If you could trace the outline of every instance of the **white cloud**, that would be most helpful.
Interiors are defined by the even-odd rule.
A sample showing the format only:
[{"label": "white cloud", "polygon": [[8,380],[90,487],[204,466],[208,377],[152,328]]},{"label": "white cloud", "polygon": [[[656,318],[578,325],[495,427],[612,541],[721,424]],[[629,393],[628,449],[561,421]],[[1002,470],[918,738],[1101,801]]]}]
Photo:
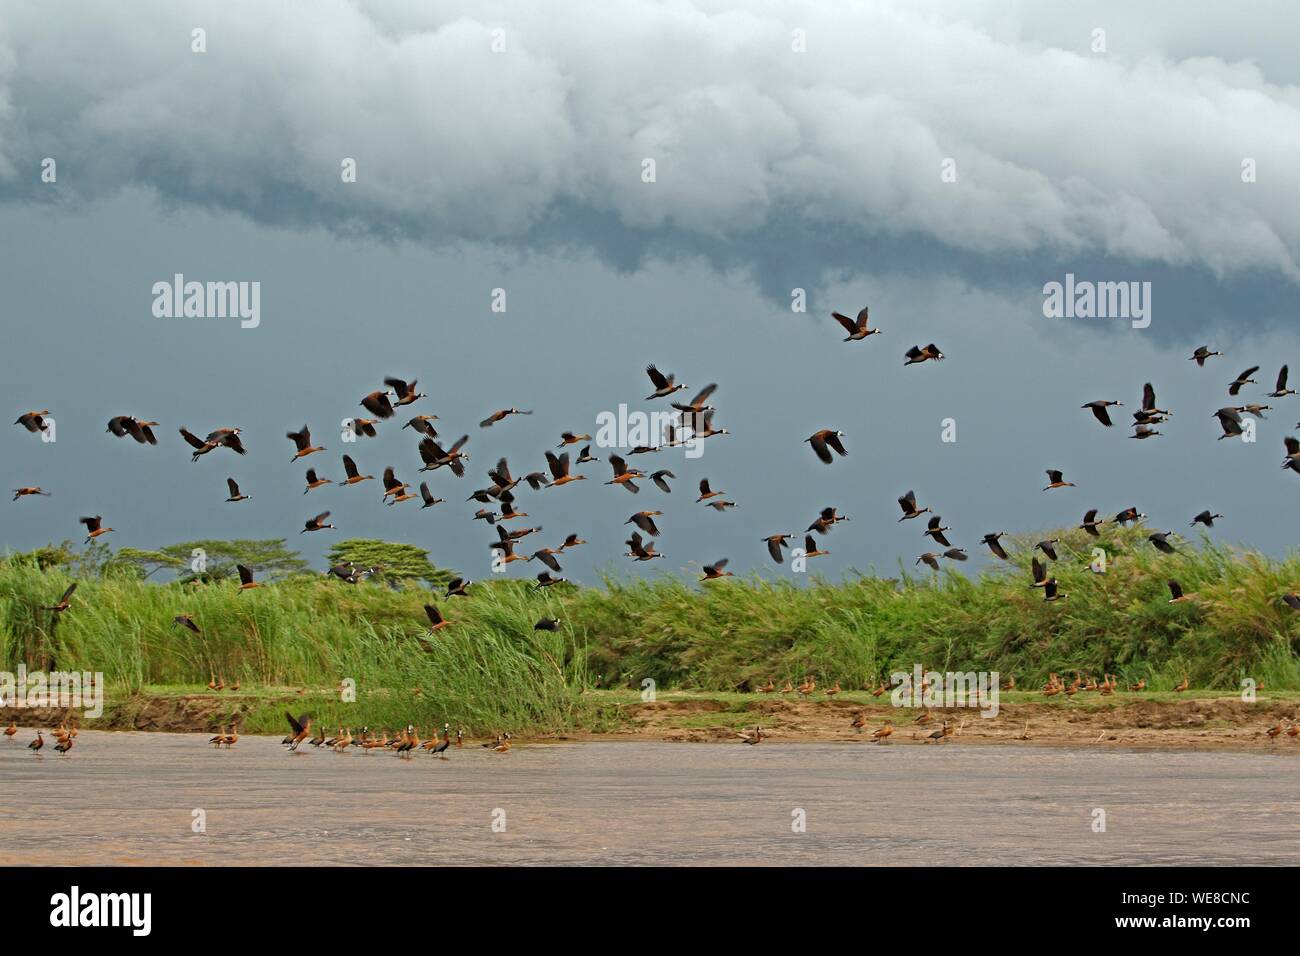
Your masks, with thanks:
[{"label": "white cloud", "polygon": [[[43,155],[60,159],[60,185],[91,197],[133,182],[149,184],[171,199],[219,204],[263,219],[288,202],[299,220],[384,229],[390,223],[448,240],[518,237],[556,204],[581,204],[635,229],[669,228],[713,238],[779,226],[791,218],[865,237],[921,236],[984,254],[1105,254],[1230,273],[1261,268],[1300,278],[1300,194],[1293,171],[1300,152],[1300,89],[1268,81],[1264,69],[1281,61],[1275,37],[1295,33],[1297,13],[1277,7],[1268,30],[1214,13],[1217,32],[1193,29],[1196,5],[1163,5],[1136,17],[1117,4],[1047,16],[1037,4],[945,3],[911,7],[882,2],[766,2],[739,12],[713,0],[609,0],[575,9],[536,3],[314,2],[189,4],[144,0],[125,8],[85,1],[56,5],[10,5],[0,26],[0,195],[32,195]],[[1250,55],[1250,33],[1261,34],[1259,64],[1215,59]],[[1107,55],[1090,53],[1091,27],[1107,28]],[[209,53],[190,53],[190,29],[206,28]],[[338,179],[343,156],[360,163],[355,186]],[[1257,160],[1259,182],[1241,183],[1242,158]],[[956,159],[958,183],[940,182],[940,161]],[[657,162],[658,182],[641,183],[641,160]],[[808,53],[791,51],[791,30],[807,32]],[[491,52],[493,29],[505,30],[506,53]]]}]

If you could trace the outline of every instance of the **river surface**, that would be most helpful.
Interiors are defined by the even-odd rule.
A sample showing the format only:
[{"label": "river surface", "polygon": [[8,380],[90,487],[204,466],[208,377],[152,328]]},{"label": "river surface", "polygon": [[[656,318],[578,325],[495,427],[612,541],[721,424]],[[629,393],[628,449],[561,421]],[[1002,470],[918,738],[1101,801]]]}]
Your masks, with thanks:
[{"label": "river surface", "polygon": [[28,753],[25,729],[15,741],[0,740],[0,864],[659,864],[932,864],[1300,864],[1300,760],[1260,753],[1159,752],[990,745],[697,744],[601,742],[519,746],[505,755],[470,745],[442,760],[421,753],[409,762],[389,753],[286,752],[277,738],[245,737],[229,752],[209,749],[206,735],[81,732],[70,756]]}]

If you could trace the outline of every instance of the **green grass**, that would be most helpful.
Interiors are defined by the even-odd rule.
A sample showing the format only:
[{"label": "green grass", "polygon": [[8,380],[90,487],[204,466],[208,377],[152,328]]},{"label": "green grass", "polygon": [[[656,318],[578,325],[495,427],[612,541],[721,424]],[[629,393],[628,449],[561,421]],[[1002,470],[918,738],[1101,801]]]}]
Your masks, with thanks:
[{"label": "green grass", "polygon": [[[1051,567],[1067,597],[1053,604],[1028,585],[1029,544],[1043,535],[1012,542],[1015,563],[992,566],[976,576],[902,572],[897,580],[854,576],[843,581],[731,578],[706,585],[678,578],[606,579],[602,587],[532,590],[522,581],[475,584],[472,598],[437,602],[454,624],[430,636],[421,609],[429,594],[302,575],[239,595],[232,584],[193,588],[120,577],[82,581],[71,610],[55,621],[38,606],[53,603],[69,578],[19,561],[0,561],[0,664],[102,671],[129,695],[152,685],[190,685],[202,691],[212,672],[250,688],[308,688],[323,720],[350,723],[333,690],[344,677],[356,681],[358,701],[371,725],[450,720],[477,731],[503,727],[536,730],[599,726],[612,718],[585,689],[638,688],[648,677],[662,690],[733,691],[815,675],[823,687],[837,680],[846,690],[874,684],[893,670],[998,671],[1028,688],[1041,684],[1048,672],[1114,673],[1127,683],[1144,677],[1152,691],[1168,691],[1187,674],[1194,687],[1235,691],[1247,675],[1275,690],[1300,690],[1300,617],[1278,599],[1300,585],[1300,556],[1274,560],[1213,545],[1182,541],[1178,556],[1157,554],[1140,530],[1114,529],[1102,538],[1110,553],[1108,574],[1096,575],[1085,569],[1095,540],[1076,530],[1062,532],[1061,559]],[[1199,597],[1192,603],[1170,606],[1165,581],[1172,577]],[[545,613],[565,621],[560,633],[533,631],[533,623]],[[181,610],[194,615],[204,632],[197,636],[171,622]]]}]

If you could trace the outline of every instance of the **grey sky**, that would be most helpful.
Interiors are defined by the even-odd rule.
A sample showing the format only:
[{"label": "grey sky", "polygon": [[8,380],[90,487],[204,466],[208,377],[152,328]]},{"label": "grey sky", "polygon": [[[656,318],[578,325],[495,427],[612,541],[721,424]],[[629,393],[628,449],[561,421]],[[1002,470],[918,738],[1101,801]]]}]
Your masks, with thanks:
[{"label": "grey sky", "polygon": [[[1139,16],[1105,4],[1087,16],[1034,4],[939,4],[905,13],[883,4],[759,4],[743,15],[716,5],[617,2],[576,18],[547,17],[530,5],[214,5],[197,14],[168,3],[130,18],[101,4],[8,11],[0,29],[0,286],[10,323],[0,394],[11,413],[51,407],[60,432],[51,446],[13,426],[0,434],[0,468],[9,487],[40,483],[55,495],[9,506],[0,545],[23,549],[78,534],[77,515],[104,513],[117,546],[147,547],[198,537],[288,536],[315,557],[325,542],[296,535],[305,517],[330,507],[343,535],[412,540],[477,579],[487,575],[489,531],[463,500],[502,453],[517,473],[538,467],[563,428],[594,432],[598,411],[650,407],[644,364],[654,361],[695,387],[717,380],[718,421],[736,434],[708,440],[701,460],[665,452],[638,461],[678,473],[673,495],[606,488],[607,463],[584,467],[588,482],[519,496],[548,545],[575,530],[592,543],[564,560],[565,574],[589,581],[600,566],[656,573],[729,555],[736,571],[771,566],[758,539],[774,531],[801,531],[826,503],[853,516],[823,541],[833,554],[812,566],[834,577],[851,567],[891,573],[927,548],[918,522],[898,524],[894,497],[913,487],[975,555],[981,533],[1075,523],[1088,506],[1109,514],[1135,503],[1167,530],[1206,506],[1228,515],[1218,536],[1276,552],[1289,548],[1296,476],[1280,471],[1281,439],[1300,418],[1295,398],[1260,425],[1258,444],[1219,441],[1212,415],[1238,370],[1258,363],[1265,383],[1293,356],[1300,134],[1295,69],[1277,41],[1298,14],[1280,6],[1271,21],[1155,4]],[[384,507],[374,486],[301,493],[305,466],[340,477],[338,424],[387,373],[418,378],[444,435],[470,434],[470,476],[433,475],[438,508]],[[1117,320],[1044,319],[1041,286],[1069,272],[1094,280],[1151,280],[1155,317],[1146,331]],[[196,279],[261,281],[262,325],[152,317],[150,286],[179,272]],[[1103,396],[1135,406],[1148,379],[1175,415],[1153,442],[1128,440],[1128,406],[1108,432],[1077,406]],[[363,469],[417,479],[414,437],[392,424],[353,447]],[[624,519],[640,508],[661,509],[665,560],[650,568],[623,560]],[[245,427],[249,457],[219,451],[192,465],[175,428]],[[849,345],[826,313],[866,304],[886,334]],[[103,434],[113,413],[162,420],[158,449]],[[850,455],[827,468],[801,442],[820,426],[843,429]],[[285,431],[306,422],[329,452],[292,465]],[[706,475],[741,507],[725,515],[694,505],[695,483]],[[902,369],[903,350],[935,340],[949,357],[943,364]],[[477,420],[512,403],[537,413],[482,430]],[[1045,467],[1060,467],[1080,488],[1042,495]],[[1185,357],[1203,341],[1229,354],[1201,371]],[[227,474],[255,498],[225,505]],[[209,53],[190,53],[191,27],[207,27]],[[358,158],[359,182],[339,182],[341,157]],[[808,314],[790,313],[789,289],[808,289]],[[42,157],[58,159],[58,185],[40,183]],[[1107,54],[1089,53],[1092,27],[1107,29]],[[507,314],[488,310],[494,287],[508,290]],[[1258,160],[1259,182],[1241,182],[1242,157]],[[658,182],[640,182],[644,156],[657,157]],[[790,52],[794,28],[808,29],[808,54]],[[957,419],[957,443],[939,441],[943,418]],[[939,163],[955,158],[959,181],[941,183]],[[489,51],[494,28],[505,29],[507,53]]]}]

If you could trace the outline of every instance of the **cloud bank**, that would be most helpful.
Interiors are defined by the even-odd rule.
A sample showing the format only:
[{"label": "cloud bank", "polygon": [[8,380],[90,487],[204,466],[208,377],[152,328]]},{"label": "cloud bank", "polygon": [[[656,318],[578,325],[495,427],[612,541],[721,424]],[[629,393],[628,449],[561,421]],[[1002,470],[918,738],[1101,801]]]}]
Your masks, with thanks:
[{"label": "cloud bank", "polygon": [[[608,0],[559,13],[548,4],[229,0],[215,5],[142,0],[126,8],[90,2],[10,5],[0,26],[0,197],[10,200],[94,199],[131,185],[147,185],[166,201],[232,210],[261,222],[445,242],[580,242],[630,264],[656,241],[762,271],[787,243],[801,242],[846,268],[864,251],[918,246],[976,260],[1118,260],[1150,268],[1191,269],[1234,281],[1265,275],[1289,284],[1300,277],[1300,195],[1294,170],[1300,151],[1300,87],[1272,82],[1251,62],[1188,52],[1187,5],[1167,8],[1179,59],[1159,47],[1150,17],[1130,32],[1117,12],[1102,54],[1078,18],[1047,24],[1035,5],[767,2],[736,10],[709,0]],[[1239,31],[1294,33],[1300,15],[1281,7],[1267,32],[1258,22]],[[49,155],[60,163],[57,193],[40,182],[40,161]],[[207,53],[191,53],[191,30],[206,30]],[[340,162],[356,159],[357,182],[341,182]],[[1255,160],[1257,182],[1242,182],[1244,159]],[[642,182],[644,160],[655,160],[656,182]],[[1223,48],[1239,52],[1241,36],[1228,33]],[[956,182],[940,178],[947,159],[955,164]]]}]

